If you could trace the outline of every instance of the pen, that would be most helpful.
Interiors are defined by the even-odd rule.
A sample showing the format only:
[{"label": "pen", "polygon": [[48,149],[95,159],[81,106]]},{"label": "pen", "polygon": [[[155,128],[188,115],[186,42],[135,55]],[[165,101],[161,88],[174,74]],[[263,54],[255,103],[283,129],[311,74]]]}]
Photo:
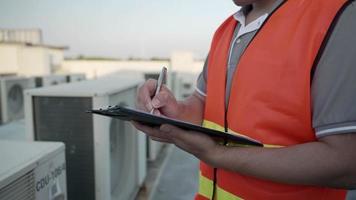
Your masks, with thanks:
[{"label": "pen", "polygon": [[[163,67],[159,75],[157,82],[157,84],[154,96],[153,95],[153,99],[160,91],[163,83],[166,82],[167,74],[167,68],[165,67]],[[153,114],[154,110],[154,108],[152,108],[150,112],[150,114]]]}]

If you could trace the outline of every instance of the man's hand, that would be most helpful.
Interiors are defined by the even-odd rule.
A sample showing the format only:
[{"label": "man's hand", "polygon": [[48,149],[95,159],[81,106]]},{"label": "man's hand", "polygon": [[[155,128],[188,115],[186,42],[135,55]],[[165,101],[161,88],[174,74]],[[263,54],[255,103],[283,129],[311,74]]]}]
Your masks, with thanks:
[{"label": "man's hand", "polygon": [[[139,110],[150,112],[153,108],[157,109],[154,114],[161,114],[168,117],[186,121],[200,125],[201,125],[204,108],[204,100],[199,98],[199,94],[195,93],[183,101],[178,102],[170,90],[163,85],[160,92],[153,98],[156,88],[157,81],[150,79],[140,86],[137,93],[136,106]],[[154,128],[143,125],[137,122],[131,122],[135,127],[148,135],[152,139],[161,142],[171,143],[207,162],[212,155],[213,152],[218,152],[214,149],[218,146],[212,138],[203,134],[196,132],[189,132],[170,125],[163,125],[160,127]]]},{"label": "man's hand", "polygon": [[158,128],[154,128],[140,124],[136,122],[133,122],[134,126],[145,133],[153,139],[157,141],[175,144],[176,146],[189,153],[194,155],[199,159],[207,163],[211,164],[215,160],[215,156],[218,155],[219,149],[219,145],[210,137],[201,133],[192,131],[186,131],[171,125],[166,124],[162,125]]},{"label": "man's hand", "polygon": [[154,96],[156,88],[157,82],[156,80],[151,79],[147,81],[143,84],[143,85],[139,87],[137,95],[136,103],[136,107],[141,110],[148,112],[149,112],[154,108],[155,110],[154,114],[160,115],[161,114],[168,117],[173,118],[178,118],[179,116],[180,111],[180,107],[177,101],[171,91],[164,85],[162,85],[160,92],[155,96]]},{"label": "man's hand", "polygon": [[157,81],[152,79],[150,79],[140,86],[137,93],[136,104],[137,109],[148,112],[155,108],[154,114],[159,115],[163,115],[175,119],[186,121],[194,124],[201,125],[204,109],[204,101],[196,91],[190,96],[183,101],[177,101],[172,93],[166,86],[162,85],[161,91],[154,97]]}]

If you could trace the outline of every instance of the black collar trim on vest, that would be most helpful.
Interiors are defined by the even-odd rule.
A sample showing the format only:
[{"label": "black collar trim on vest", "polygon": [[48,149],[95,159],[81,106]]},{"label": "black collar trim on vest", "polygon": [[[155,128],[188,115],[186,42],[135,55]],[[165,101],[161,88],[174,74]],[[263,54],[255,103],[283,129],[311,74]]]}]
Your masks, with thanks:
[{"label": "black collar trim on vest", "polygon": [[329,28],[325,37],[324,38],[320,48],[319,49],[318,53],[314,61],[313,65],[311,69],[310,80],[310,85],[311,85],[313,80],[316,69],[322,56],[329,41],[331,36],[334,31],[339,20],[341,16],[348,6],[352,4],[355,0],[348,0],[339,10],[333,20]]}]

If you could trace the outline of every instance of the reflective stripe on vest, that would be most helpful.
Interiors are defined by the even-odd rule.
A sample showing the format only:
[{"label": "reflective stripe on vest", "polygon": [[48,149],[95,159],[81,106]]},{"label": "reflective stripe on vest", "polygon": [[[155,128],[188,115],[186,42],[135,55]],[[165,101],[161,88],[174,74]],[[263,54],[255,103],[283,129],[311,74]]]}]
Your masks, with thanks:
[{"label": "reflective stripe on vest", "polygon": [[[209,199],[211,198],[213,194],[213,190],[214,184],[211,180],[205,177],[201,174],[199,176],[199,189],[198,194],[205,198],[205,199]],[[216,186],[216,189],[215,200],[222,200],[226,199],[231,200],[239,200],[243,199],[239,197],[224,190],[218,186]]]},{"label": "reflective stripe on vest", "polygon": [[[251,138],[262,142],[265,147],[279,147],[288,146],[315,141],[315,134],[311,124],[310,73],[322,43],[326,36],[330,26],[338,12],[346,2],[346,0],[286,0],[283,5],[270,15],[249,45],[241,57],[232,80],[230,97],[227,112],[225,114],[225,92],[227,60],[230,44],[237,22],[231,17],[226,20],[215,33],[209,53],[207,84],[207,94],[205,102],[204,126],[221,131],[227,130],[232,133]],[[238,198],[247,199],[271,199],[278,200],[287,199],[292,200],[307,199],[345,199],[345,190],[282,184],[246,176],[221,169],[216,169],[215,199],[221,200]],[[199,194],[196,199],[211,199],[214,187],[214,169],[205,163],[200,164],[201,173]]]},{"label": "reflective stripe on vest", "polygon": [[[200,172],[199,179],[199,186],[198,195],[200,195],[206,199],[210,199],[212,197],[213,193],[214,185],[213,181],[206,177],[204,177]],[[226,199],[230,200],[239,200],[243,198],[241,198],[228,192],[224,190],[218,186],[216,186],[216,190],[215,199],[218,200],[222,200]],[[204,119],[203,124],[204,127],[224,132],[224,127],[221,126],[213,122]],[[283,147],[279,145],[267,144],[263,144],[264,147],[269,148],[276,148]],[[235,132],[231,131],[230,129],[229,132],[243,137],[247,137],[248,136]],[[237,144],[227,142],[226,146],[244,146],[242,145],[235,145]]]},{"label": "reflective stripe on vest", "polygon": [[[207,128],[217,130],[223,132],[225,131],[224,127],[221,126],[215,123],[208,120],[203,120],[203,126]],[[263,147],[270,148],[278,148],[283,147],[282,145],[270,144],[263,144]],[[226,146],[237,146],[241,147],[245,146],[249,146],[251,145],[246,145],[236,144],[230,141],[226,141]],[[228,132],[245,138],[249,138],[248,136],[234,131],[230,129],[228,129]]]}]

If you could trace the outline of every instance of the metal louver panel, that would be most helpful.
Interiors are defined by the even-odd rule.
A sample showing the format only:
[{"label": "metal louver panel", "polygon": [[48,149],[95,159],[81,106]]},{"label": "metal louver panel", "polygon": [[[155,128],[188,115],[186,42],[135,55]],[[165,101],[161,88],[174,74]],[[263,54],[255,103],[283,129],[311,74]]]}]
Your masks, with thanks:
[{"label": "metal louver panel", "polygon": [[88,97],[57,97],[35,96],[33,99],[34,121],[35,129],[35,140],[42,141],[60,141],[65,143],[66,147],[66,166],[68,199],[79,200],[95,200],[95,187],[94,154],[93,121],[92,115],[88,115],[85,111],[92,108],[92,99]]},{"label": "metal louver panel", "polygon": [[3,200],[35,200],[35,182],[34,173],[35,172],[31,171],[17,179],[6,186],[0,189],[0,199]]}]

